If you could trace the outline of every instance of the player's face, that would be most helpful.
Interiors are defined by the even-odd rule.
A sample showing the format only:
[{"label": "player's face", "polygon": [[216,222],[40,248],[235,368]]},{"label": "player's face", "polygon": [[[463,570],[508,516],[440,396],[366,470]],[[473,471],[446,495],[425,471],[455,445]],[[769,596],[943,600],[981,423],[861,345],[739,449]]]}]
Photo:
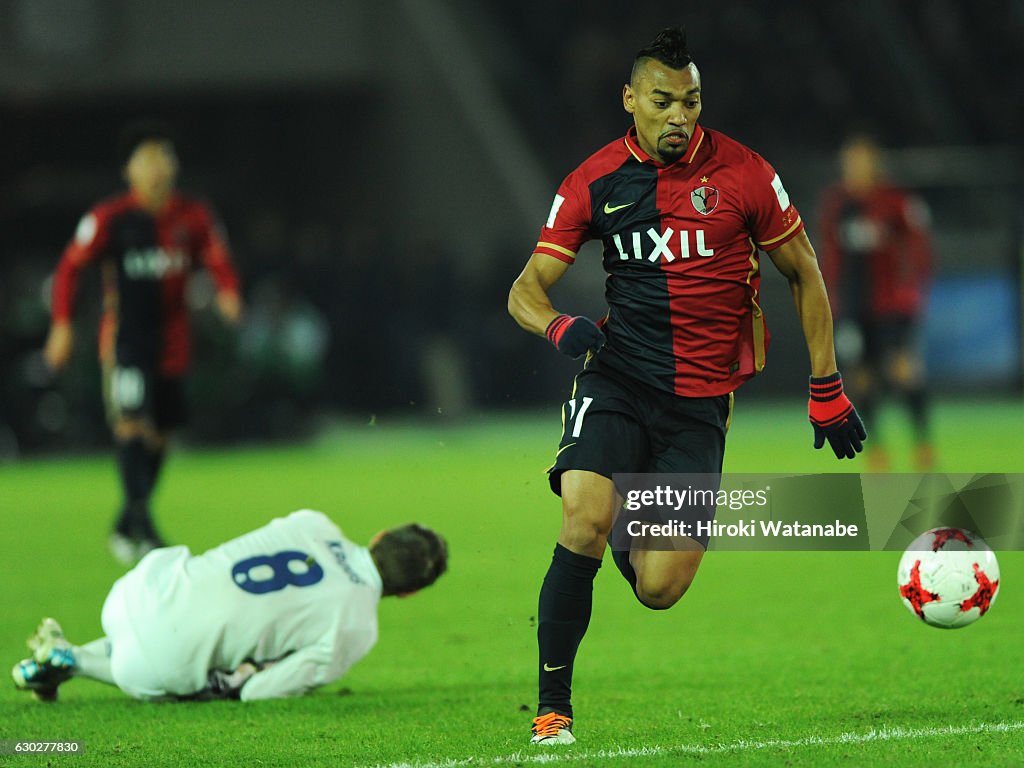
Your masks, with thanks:
[{"label": "player's face", "polygon": [[853,141],[844,147],[841,156],[842,173],[844,181],[849,188],[856,192],[870,190],[878,181],[881,175],[881,159],[878,147],[872,142],[865,139]]},{"label": "player's face", "polygon": [[154,140],[141,143],[132,154],[125,168],[125,172],[130,188],[146,202],[159,204],[169,196],[174,187],[178,168],[177,158],[171,144],[167,142]]},{"label": "player's face", "polygon": [[701,111],[700,76],[694,64],[678,71],[652,59],[643,64],[632,83],[625,85],[623,91],[623,104],[626,111],[634,116],[639,146],[650,156],[666,164],[672,163],[686,153]]}]

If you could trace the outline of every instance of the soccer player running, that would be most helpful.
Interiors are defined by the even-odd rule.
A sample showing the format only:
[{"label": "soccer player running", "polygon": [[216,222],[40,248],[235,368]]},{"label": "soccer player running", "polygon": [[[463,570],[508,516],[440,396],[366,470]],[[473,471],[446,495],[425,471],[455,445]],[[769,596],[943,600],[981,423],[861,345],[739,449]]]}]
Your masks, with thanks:
[{"label": "soccer player running", "polygon": [[[563,411],[563,436],[549,477],[552,489],[562,497],[563,520],[558,540],[539,598],[539,701],[531,742],[546,745],[574,742],[571,679],[576,652],[591,617],[592,586],[622,499],[612,481],[613,473],[720,473],[734,389],[763,368],[769,338],[759,300],[758,248],[766,251],[789,282],[810,355],[810,415],[816,449],[828,440],[837,457],[854,458],[867,434],[846,394],[835,361],[829,303],[813,250],[779,176],[765,160],[738,142],[698,124],[702,103],[700,74],[689,56],[684,30],[670,27],[637,54],[621,97],[635,124],[627,133],[590,156],[562,182],[533,255],[509,292],[509,312],[524,329],[546,337],[560,351],[574,358],[590,352]],[[613,558],[642,604],[654,610],[669,608],[684,594],[694,577],[708,542],[684,539],[678,551],[613,551]],[[547,292],[565,273],[584,241],[599,238],[603,242],[608,316],[599,324],[553,310]]]},{"label": "soccer player running", "polygon": [[184,545],[153,550],[113,586],[101,610],[105,636],[81,646],[69,644],[56,620],[46,617],[28,643],[34,654],[11,670],[15,685],[46,701],[56,701],[60,685],[75,676],[115,685],[128,695],[142,700],[235,698],[242,701],[297,696],[336,680],[370,651],[378,638],[377,607],[381,597],[408,595],[432,584],[447,568],[447,545],[442,536],[415,523],[378,533],[366,548],[352,543],[324,513],[302,509],[195,557]]},{"label": "soccer player running", "polygon": [[98,204],[81,219],[74,237],[62,255],[54,276],[51,326],[43,355],[52,370],[61,371],[70,359],[73,343],[72,319],[76,290],[82,269],[95,261],[102,265],[103,311],[99,332],[99,348],[107,413],[117,448],[118,465],[124,500],[110,539],[111,553],[127,565],[163,543],[152,521],[150,501],[165,455],[169,433],[185,422],[184,378],[190,363],[189,323],[185,297],[188,278],[196,261],[207,269],[216,284],[216,307],[227,322],[237,325],[241,314],[238,280],[217,221],[207,206],[175,192],[178,162],[168,127],[155,122],[141,122],[127,127],[120,143],[128,191]]},{"label": "soccer player running", "polygon": [[[913,461],[917,471],[929,471],[936,461],[931,443],[926,379],[921,352],[921,326],[931,262],[931,243],[928,211],[922,201],[885,179],[881,147],[869,136],[860,134],[849,137],[840,151],[841,181],[824,192],[821,211],[822,269],[835,315],[837,353],[848,374],[850,389],[869,423],[881,398],[888,392],[904,402],[910,414],[915,438]],[[888,471],[890,459],[874,428],[873,443],[866,452],[869,470]]]}]

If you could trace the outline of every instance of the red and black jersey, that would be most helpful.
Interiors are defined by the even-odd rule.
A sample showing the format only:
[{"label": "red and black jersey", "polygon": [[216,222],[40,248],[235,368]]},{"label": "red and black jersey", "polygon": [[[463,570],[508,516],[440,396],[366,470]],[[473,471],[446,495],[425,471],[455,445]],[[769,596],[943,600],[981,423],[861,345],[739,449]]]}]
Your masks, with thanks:
[{"label": "red and black jersey", "polygon": [[835,315],[863,322],[872,319],[915,317],[921,310],[930,270],[931,252],[927,210],[922,202],[906,192],[893,186],[881,185],[863,195],[854,195],[841,184],[831,187],[823,196],[821,215],[822,269]]},{"label": "red and black jersey", "polygon": [[608,341],[598,356],[602,363],[657,387],[684,396],[715,396],[730,392],[763,368],[769,337],[758,299],[760,278],[758,248],[769,250],[784,244],[802,231],[803,223],[773,168],[753,151],[717,131],[695,128],[686,156],[667,166],[656,163],[638,145],[634,128],[587,159],[562,182],[534,252],[572,263],[582,243],[593,238],[603,241],[608,315],[603,327]]},{"label": "red and black jersey", "polygon": [[238,293],[238,281],[225,241],[209,209],[203,204],[174,194],[160,214],[155,216],[141,207],[133,194],[127,193],[97,205],[81,219],[75,235],[62,255],[54,279],[52,316],[55,322],[70,320],[80,271],[90,262],[101,261],[103,288],[103,315],[100,328],[100,356],[103,361],[152,369],[165,376],[180,376],[187,370],[190,359],[190,343],[185,291],[190,271],[197,260],[211,273],[219,291]]}]

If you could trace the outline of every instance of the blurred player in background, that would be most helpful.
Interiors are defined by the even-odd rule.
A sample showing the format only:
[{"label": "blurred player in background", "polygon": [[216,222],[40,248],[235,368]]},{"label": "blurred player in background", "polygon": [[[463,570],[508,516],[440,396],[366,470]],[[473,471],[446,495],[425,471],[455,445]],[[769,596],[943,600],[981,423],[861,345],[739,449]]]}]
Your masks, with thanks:
[{"label": "blurred player in background", "polygon": [[[836,346],[840,361],[849,373],[850,389],[868,423],[876,423],[873,417],[881,397],[889,391],[905,402],[911,416],[915,435],[914,464],[918,471],[930,471],[935,461],[929,433],[928,397],[921,345],[921,326],[930,271],[931,253],[928,210],[922,201],[885,180],[881,149],[871,137],[862,134],[849,137],[840,151],[841,181],[824,193],[821,212],[822,267],[836,319]],[[890,459],[883,445],[878,443],[877,429],[867,455],[870,470],[887,471]]]},{"label": "blurred player in background", "polygon": [[39,700],[56,701],[59,685],[73,677],[83,677],[118,686],[126,695],[145,700],[182,698],[255,700],[296,696],[336,680],[370,651],[377,639],[377,607],[381,597],[408,595],[432,584],[447,568],[447,546],[442,536],[415,523],[379,533],[366,548],[350,542],[325,514],[303,509],[195,557],[183,546],[156,549],[114,584],[102,608],[103,637],[80,647],[69,644],[55,620],[46,618],[29,642],[34,654],[16,665],[12,673],[17,688],[33,691]]},{"label": "blurred player in background", "polygon": [[99,335],[99,350],[108,418],[116,443],[124,502],[110,539],[112,554],[127,565],[163,543],[152,521],[150,501],[164,458],[170,431],[182,425],[186,414],[184,378],[190,363],[189,323],[185,295],[188,278],[197,261],[209,271],[216,285],[216,307],[227,322],[237,324],[242,313],[238,281],[223,234],[210,208],[175,192],[178,163],[169,128],[156,122],[141,122],[128,127],[119,144],[128,191],[98,204],[82,218],[58,265],[54,277],[51,327],[44,351],[45,360],[55,372],[66,367],[73,344],[72,319],[76,290],[81,270],[92,262],[100,262],[103,288],[103,312]]},{"label": "blurred player in background", "polygon": [[[635,56],[629,82],[623,87],[623,106],[635,122],[629,132],[585,160],[560,186],[532,257],[510,291],[509,312],[524,329],[546,337],[558,350],[574,358],[589,353],[563,412],[563,435],[550,476],[552,490],[562,496],[563,523],[539,599],[539,699],[532,740],[535,744],[573,743],[571,689],[574,659],[591,617],[593,583],[622,500],[613,482],[613,473],[690,473],[714,476],[721,472],[734,390],[763,368],[769,338],[758,300],[760,247],[789,281],[810,356],[810,416],[816,449],[828,441],[838,458],[854,458],[867,434],[846,394],[835,361],[829,303],[813,249],[778,174],[762,157],[727,136],[697,125],[702,105],[701,76],[690,58],[683,29],[667,29]],[[691,585],[709,539],[680,537],[677,551],[653,551],[634,539],[628,550],[613,549],[613,559],[641,603],[652,609],[669,609]],[[603,241],[608,315],[600,324],[553,310],[548,292],[572,264],[583,242],[599,238]]]}]

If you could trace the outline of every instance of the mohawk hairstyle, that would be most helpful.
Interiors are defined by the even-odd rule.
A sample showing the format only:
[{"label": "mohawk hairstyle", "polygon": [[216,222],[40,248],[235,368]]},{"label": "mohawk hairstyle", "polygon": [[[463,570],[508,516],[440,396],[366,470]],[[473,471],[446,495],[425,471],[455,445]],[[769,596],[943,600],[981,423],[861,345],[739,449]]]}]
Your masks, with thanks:
[{"label": "mohawk hairstyle", "polygon": [[685,27],[669,27],[662,30],[650,43],[639,50],[635,56],[629,82],[634,82],[639,69],[649,59],[653,59],[673,69],[684,69],[693,62],[689,52]]}]

